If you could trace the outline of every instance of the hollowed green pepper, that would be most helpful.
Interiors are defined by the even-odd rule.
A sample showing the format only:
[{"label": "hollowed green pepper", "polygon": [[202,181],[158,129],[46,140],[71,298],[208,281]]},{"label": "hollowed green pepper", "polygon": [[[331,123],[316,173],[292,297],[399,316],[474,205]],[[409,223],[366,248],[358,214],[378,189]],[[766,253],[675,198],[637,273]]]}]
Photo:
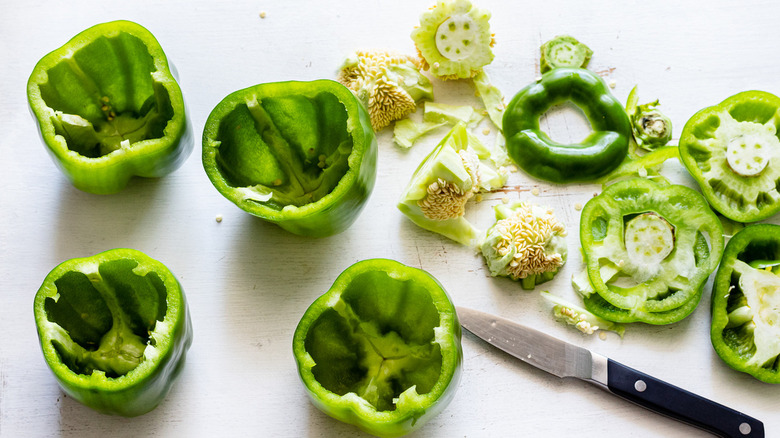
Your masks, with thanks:
[{"label": "hollowed green pepper", "polygon": [[321,237],[341,232],[354,222],[373,188],[376,175],[377,144],[367,111],[348,88],[330,79],[308,82],[285,82],[261,84],[231,93],[217,105],[207,119],[203,134],[203,164],[209,178],[218,191],[244,211],[274,223],[293,233],[306,236]]},{"label": "hollowed green pepper", "polygon": [[660,185],[647,179],[635,178],[613,184],[588,202],[583,209],[580,221],[580,237],[589,280],[593,290],[585,299],[586,309],[607,320],[626,323],[639,321],[651,324],[667,324],[681,320],[693,311],[699,302],[702,287],[717,265],[723,250],[722,226],[701,195],[687,187],[675,185]]},{"label": "hollowed green pepper", "polygon": [[127,21],[115,21],[94,26],[78,34],[66,44],[43,57],[34,68],[27,85],[28,100],[39,127],[42,138],[55,163],[78,189],[97,194],[109,194],[122,190],[133,176],[161,177],[176,169],[189,155],[192,149],[182,93],[171,72],[164,52],[152,34],[140,25]]},{"label": "hollowed green pepper", "polygon": [[301,378],[314,405],[327,414],[341,421],[356,425],[365,431],[378,436],[393,437],[411,432],[444,409],[454,396],[460,375],[462,358],[461,331],[455,309],[440,283],[426,272],[391,260],[375,259],[359,262],[346,269],[336,280],[331,288],[307,309],[296,329],[293,341],[293,352]]},{"label": "hollowed green pepper", "polygon": [[152,411],[164,398],[182,369],[187,351],[192,341],[192,328],[183,290],[174,275],[161,263],[136,250],[116,249],[85,258],[71,259],[57,266],[47,276],[34,299],[34,315],[44,357],[62,389],[71,397],[102,413],[126,416],[136,416]]},{"label": "hollowed green pepper", "polygon": [[780,183],[780,98],[770,93],[759,91],[746,91],[732,96],[717,105],[700,110],[686,123],[681,135],[679,145],[681,160],[699,185],[702,192],[712,207],[728,218],[740,222],[752,222],[766,219],[780,211],[780,194],[777,189]]},{"label": "hollowed green pepper", "polygon": [[[543,75],[540,81],[532,83],[517,93],[507,107],[503,119],[503,131],[510,157],[527,173],[537,178],[558,183],[595,180],[615,169],[627,156],[629,141],[632,135],[630,121],[622,105],[609,91],[608,87],[600,77],[585,68],[555,68]],[[579,144],[562,144],[552,141],[548,135],[540,129],[539,118],[553,106],[569,100],[583,110],[594,131]]]},{"label": "hollowed green pepper", "polygon": [[713,285],[712,300],[711,340],[714,348],[723,361],[736,370],[747,373],[762,381],[770,383],[780,383],[780,226],[771,224],[757,224],[746,227],[735,234],[728,242]]}]

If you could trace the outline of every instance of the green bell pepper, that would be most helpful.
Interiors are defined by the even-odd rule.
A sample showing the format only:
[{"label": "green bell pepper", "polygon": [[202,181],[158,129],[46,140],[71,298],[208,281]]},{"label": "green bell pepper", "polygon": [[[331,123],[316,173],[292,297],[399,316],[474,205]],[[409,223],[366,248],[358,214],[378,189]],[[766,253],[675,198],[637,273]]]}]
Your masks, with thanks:
[{"label": "green bell pepper", "polygon": [[607,187],[601,194],[589,200],[583,209],[580,221],[580,236],[588,278],[593,290],[585,298],[586,308],[598,316],[614,322],[644,322],[652,324],[667,324],[681,320],[693,311],[699,302],[702,287],[717,265],[723,250],[723,236],[720,222],[701,195],[687,187],[675,185],[664,186],[642,178],[636,178],[619,182]]},{"label": "green bell pepper", "polygon": [[780,211],[780,194],[777,189],[780,184],[780,111],[780,98],[770,93],[759,91],[746,91],[728,98],[719,104],[699,111],[686,123],[681,135],[679,145],[681,160],[698,184],[705,197],[713,208],[730,219],[740,222],[753,222],[768,218]]},{"label": "green bell pepper", "polygon": [[77,188],[90,193],[107,194],[122,190],[133,176],[161,177],[178,168],[189,155],[192,149],[182,93],[172,73],[162,48],[150,32],[138,24],[127,21],[115,21],[94,26],[78,34],[66,44],[43,57],[34,68],[27,85],[28,100],[44,143],[57,166]]},{"label": "green bell pepper", "polygon": [[[632,135],[630,121],[622,105],[609,91],[608,87],[600,77],[586,69],[576,68],[556,68],[543,75],[540,80],[529,85],[517,93],[507,107],[503,119],[503,131],[510,157],[527,173],[537,178],[558,183],[594,180],[605,175],[617,167],[627,156],[629,141]],[[553,106],[569,100],[580,107],[590,122],[593,132],[579,144],[562,144],[554,142],[539,126],[539,118]]]},{"label": "green bell pepper", "polygon": [[308,82],[282,82],[261,84],[231,93],[215,107],[207,119],[203,134],[203,165],[210,180],[218,191],[244,211],[276,224],[288,231],[304,236],[323,237],[343,232],[358,216],[373,188],[376,176],[377,144],[367,111],[349,89],[330,79]]},{"label": "green bell pepper", "polygon": [[440,283],[426,272],[391,260],[374,259],[359,262],[346,269],[336,280],[331,288],[307,309],[295,331],[293,342],[293,352],[301,378],[314,405],[333,418],[357,426],[367,432],[382,437],[396,437],[413,431],[444,409],[454,396],[460,376],[462,359],[461,330],[455,309]]},{"label": "green bell pepper", "polygon": [[164,399],[183,367],[186,353],[192,342],[192,328],[183,290],[174,275],[161,263],[136,250],[128,249],[114,249],[89,257],[68,260],[57,266],[47,276],[34,299],[34,315],[44,358],[65,394],[102,413],[126,416],[137,416],[151,411]]},{"label": "green bell pepper", "polygon": [[756,224],[748,226],[736,233],[727,245],[713,285],[712,300],[711,342],[716,352],[728,365],[736,370],[747,373],[762,381],[770,383],[780,383],[780,226],[771,224]]}]

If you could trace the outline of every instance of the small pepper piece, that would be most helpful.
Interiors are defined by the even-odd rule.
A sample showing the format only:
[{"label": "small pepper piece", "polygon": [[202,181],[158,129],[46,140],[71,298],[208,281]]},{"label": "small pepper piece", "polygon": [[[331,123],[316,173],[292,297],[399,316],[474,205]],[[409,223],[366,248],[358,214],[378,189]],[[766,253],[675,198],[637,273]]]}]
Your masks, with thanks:
[{"label": "small pepper piece", "polygon": [[589,294],[585,298],[586,308],[598,316],[614,322],[643,322],[651,324],[667,324],[681,320],[694,310],[700,299],[702,287],[717,265],[723,250],[723,237],[720,222],[699,193],[687,187],[675,185],[660,185],[641,177],[619,182],[607,187],[601,194],[589,200],[582,211],[580,222],[580,235],[589,285],[579,279],[575,284],[582,292]]},{"label": "small pepper piece", "polygon": [[[629,119],[622,105],[610,92],[603,80],[597,75],[585,69],[571,68],[556,68],[542,76],[540,81],[532,83],[517,93],[507,107],[503,117],[503,132],[510,158],[531,176],[552,182],[563,183],[594,180],[607,174],[619,166],[627,155],[629,143],[632,134]],[[539,118],[553,106],[568,100],[580,107],[590,122],[593,132],[579,144],[560,144],[553,141],[540,129]]]},{"label": "small pepper piece", "polygon": [[575,328],[584,334],[590,335],[599,330],[607,330],[612,331],[617,334],[622,338],[625,332],[625,327],[621,324],[606,320],[597,316],[575,304],[568,301],[561,297],[552,294],[548,291],[543,291],[539,293],[548,303],[552,305],[552,312],[555,319],[563,322]]},{"label": "small pepper piece", "polygon": [[303,315],[295,331],[292,346],[300,377],[314,405],[332,417],[380,437],[396,437],[412,432],[443,410],[454,396],[460,378],[462,359],[461,330],[455,309],[442,285],[427,272],[385,258],[360,261],[342,272],[328,291],[313,302]]},{"label": "small pepper piece", "polygon": [[780,384],[780,253],[780,226],[772,224],[754,224],[743,228],[732,237],[727,244],[713,284],[712,299],[711,342],[719,357],[734,369],[751,375],[757,379],[769,383]]},{"label": "small pepper piece", "polygon": [[560,35],[544,43],[540,48],[540,69],[541,73],[545,73],[553,69],[562,67],[581,68],[587,67],[593,52],[590,48],[573,37],[566,35]]},{"label": "small pepper piece", "polygon": [[210,180],[218,191],[244,211],[276,224],[286,230],[303,236],[322,237],[340,233],[353,223],[370,195],[376,179],[377,144],[367,111],[351,91],[337,82],[328,79],[309,82],[282,82],[261,84],[231,93],[213,109],[206,122],[203,134],[203,165]]},{"label": "small pepper piece", "polygon": [[73,184],[82,191],[98,194],[110,194],[122,190],[133,176],[162,177],[179,167],[192,151],[193,144],[188,125],[182,93],[171,71],[165,54],[154,36],[140,25],[127,21],[114,21],[93,26],[77,35],[64,45],[45,56],[36,65],[27,83],[27,97],[44,142],[55,163]]},{"label": "small pepper piece", "polygon": [[181,285],[170,271],[161,263],[136,250],[128,249],[114,249],[90,257],[71,259],[55,267],[47,276],[35,296],[34,315],[44,358],[65,393],[91,408],[104,413],[131,417],[150,412],[164,399],[183,367],[186,353],[192,343],[192,328],[186,301]]},{"label": "small pepper piece", "polygon": [[777,189],[780,184],[780,140],[777,136],[780,131],[780,97],[761,91],[746,91],[730,97],[717,105],[700,110],[684,125],[679,144],[681,160],[698,184],[703,194],[713,208],[730,219],[740,222],[754,222],[768,218],[780,211],[780,194]]}]

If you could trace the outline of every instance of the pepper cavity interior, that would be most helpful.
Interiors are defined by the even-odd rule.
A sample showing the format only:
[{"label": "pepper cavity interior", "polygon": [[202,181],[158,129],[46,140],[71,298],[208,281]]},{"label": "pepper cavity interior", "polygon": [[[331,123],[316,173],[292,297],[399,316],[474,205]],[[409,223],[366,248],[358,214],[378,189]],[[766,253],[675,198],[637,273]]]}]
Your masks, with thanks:
[{"label": "pepper cavity interior", "polygon": [[217,164],[228,184],[234,187],[253,187],[258,193],[252,195],[246,191],[248,199],[278,210],[290,205],[299,207],[317,201],[331,192],[348,171],[348,159],[353,147],[353,141],[347,127],[348,116],[345,106],[332,93],[322,92],[310,97],[297,95],[258,98],[250,95],[221,120],[217,137],[219,146],[216,157]]},{"label": "pepper cavity interior", "polygon": [[123,147],[128,147],[139,141],[163,137],[165,127],[172,118],[174,112],[168,92],[165,87],[155,80],[154,74],[157,70],[154,60],[147,47],[140,38],[125,32],[120,32],[115,35],[99,37],[74,51],[72,55],[47,70],[48,82],[39,84],[41,99],[53,110],[50,117],[56,134],[63,137],[69,149],[88,158],[101,157]]},{"label": "pepper cavity interior", "polygon": [[780,368],[780,344],[778,338],[780,311],[780,262],[777,258],[780,248],[777,243],[766,240],[758,240],[747,245],[734,261],[727,301],[726,311],[728,315],[728,322],[722,332],[722,340],[741,357],[745,358],[747,364],[765,368],[777,373]]},{"label": "pepper cavity interior", "polygon": [[157,322],[163,320],[167,310],[167,291],[161,278],[154,271],[143,275],[133,272],[139,263],[130,259],[120,259],[101,263],[96,272],[88,274],[71,270],[56,280],[57,296],[46,298],[44,305],[47,319],[52,323],[62,328],[65,332],[51,340],[63,363],[75,373],[89,375],[96,371],[103,371],[107,377],[118,377],[126,374],[138,366],[143,360],[144,351],[148,345],[154,345],[154,338],[150,338],[149,333],[153,331]]},{"label": "pepper cavity interior", "polygon": [[337,303],[321,314],[312,325],[305,338],[305,348],[315,362],[312,372],[319,383],[329,391],[341,395],[353,392],[367,401],[379,411],[395,411],[395,400],[407,389],[414,387],[418,394],[429,393],[440,378],[442,366],[442,354],[439,344],[435,342],[434,329],[440,325],[439,314],[428,289],[410,280],[395,280],[384,271],[370,271],[356,276],[341,294]]}]

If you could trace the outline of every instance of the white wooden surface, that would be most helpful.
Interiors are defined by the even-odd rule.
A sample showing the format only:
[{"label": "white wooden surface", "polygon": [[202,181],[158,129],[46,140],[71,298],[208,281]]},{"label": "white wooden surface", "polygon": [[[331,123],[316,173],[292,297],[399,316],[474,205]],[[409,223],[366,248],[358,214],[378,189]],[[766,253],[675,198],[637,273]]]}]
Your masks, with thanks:
[{"label": "white wooden surface", "polygon": [[[761,419],[770,436],[780,436],[780,389],[731,370],[716,355],[709,344],[708,296],[690,318],[672,326],[629,326],[624,339],[587,337],[553,321],[538,294],[523,291],[511,280],[490,278],[479,255],[411,224],[394,207],[405,184],[436,138],[405,152],[392,145],[389,129],[379,134],[379,178],[366,209],[354,225],[341,235],[315,241],[295,236],[240,211],[213,188],[201,167],[199,136],[208,113],[227,93],[261,82],[296,79],[334,78],[342,59],[353,49],[384,48],[413,53],[409,33],[431,1],[209,1],[55,2],[0,0],[0,225],[0,437],[39,436],[90,437],[115,436],[361,436],[359,431],[321,414],[310,404],[298,379],[290,347],[292,334],[303,311],[348,265],[365,258],[386,257],[427,270],[444,284],[456,304],[494,312],[526,323]],[[675,142],[685,121],[697,110],[748,88],[780,93],[778,3],[771,1],[616,2],[481,0],[477,4],[492,11],[491,27],[496,36],[495,61],[486,69],[508,98],[538,75],[538,47],[543,41],[561,33],[573,34],[595,50],[591,68],[616,81],[615,96],[624,101],[633,84],[640,83],[640,101],[659,99],[675,124]],[[136,180],[120,194],[102,197],[78,191],[56,170],[39,139],[26,103],[25,84],[36,61],[88,26],[113,19],[135,20],[154,33],[177,68],[197,140],[194,153],[179,170],[161,180]],[[62,394],[41,356],[32,315],[33,295],[49,270],[65,259],[90,255],[114,247],[134,247],[165,263],[184,283],[196,335],[184,370],[172,393],[155,412],[130,420],[98,414]],[[702,432],[634,406],[583,382],[558,379],[515,360],[464,334],[464,373],[455,399],[444,412],[421,429],[416,436],[480,436],[677,437],[708,436]],[[484,228],[491,224],[492,206],[504,197],[530,199],[553,207],[569,227],[570,261],[547,289],[574,299],[568,279],[580,266],[575,203],[585,203],[600,187],[593,185],[554,186],[513,173],[505,193],[490,194],[468,214]],[[571,110],[547,118],[552,137],[566,141],[584,134],[584,120]],[[434,82],[438,102],[477,104],[468,82]],[[676,163],[668,169],[677,180],[690,185],[691,181]]]}]

